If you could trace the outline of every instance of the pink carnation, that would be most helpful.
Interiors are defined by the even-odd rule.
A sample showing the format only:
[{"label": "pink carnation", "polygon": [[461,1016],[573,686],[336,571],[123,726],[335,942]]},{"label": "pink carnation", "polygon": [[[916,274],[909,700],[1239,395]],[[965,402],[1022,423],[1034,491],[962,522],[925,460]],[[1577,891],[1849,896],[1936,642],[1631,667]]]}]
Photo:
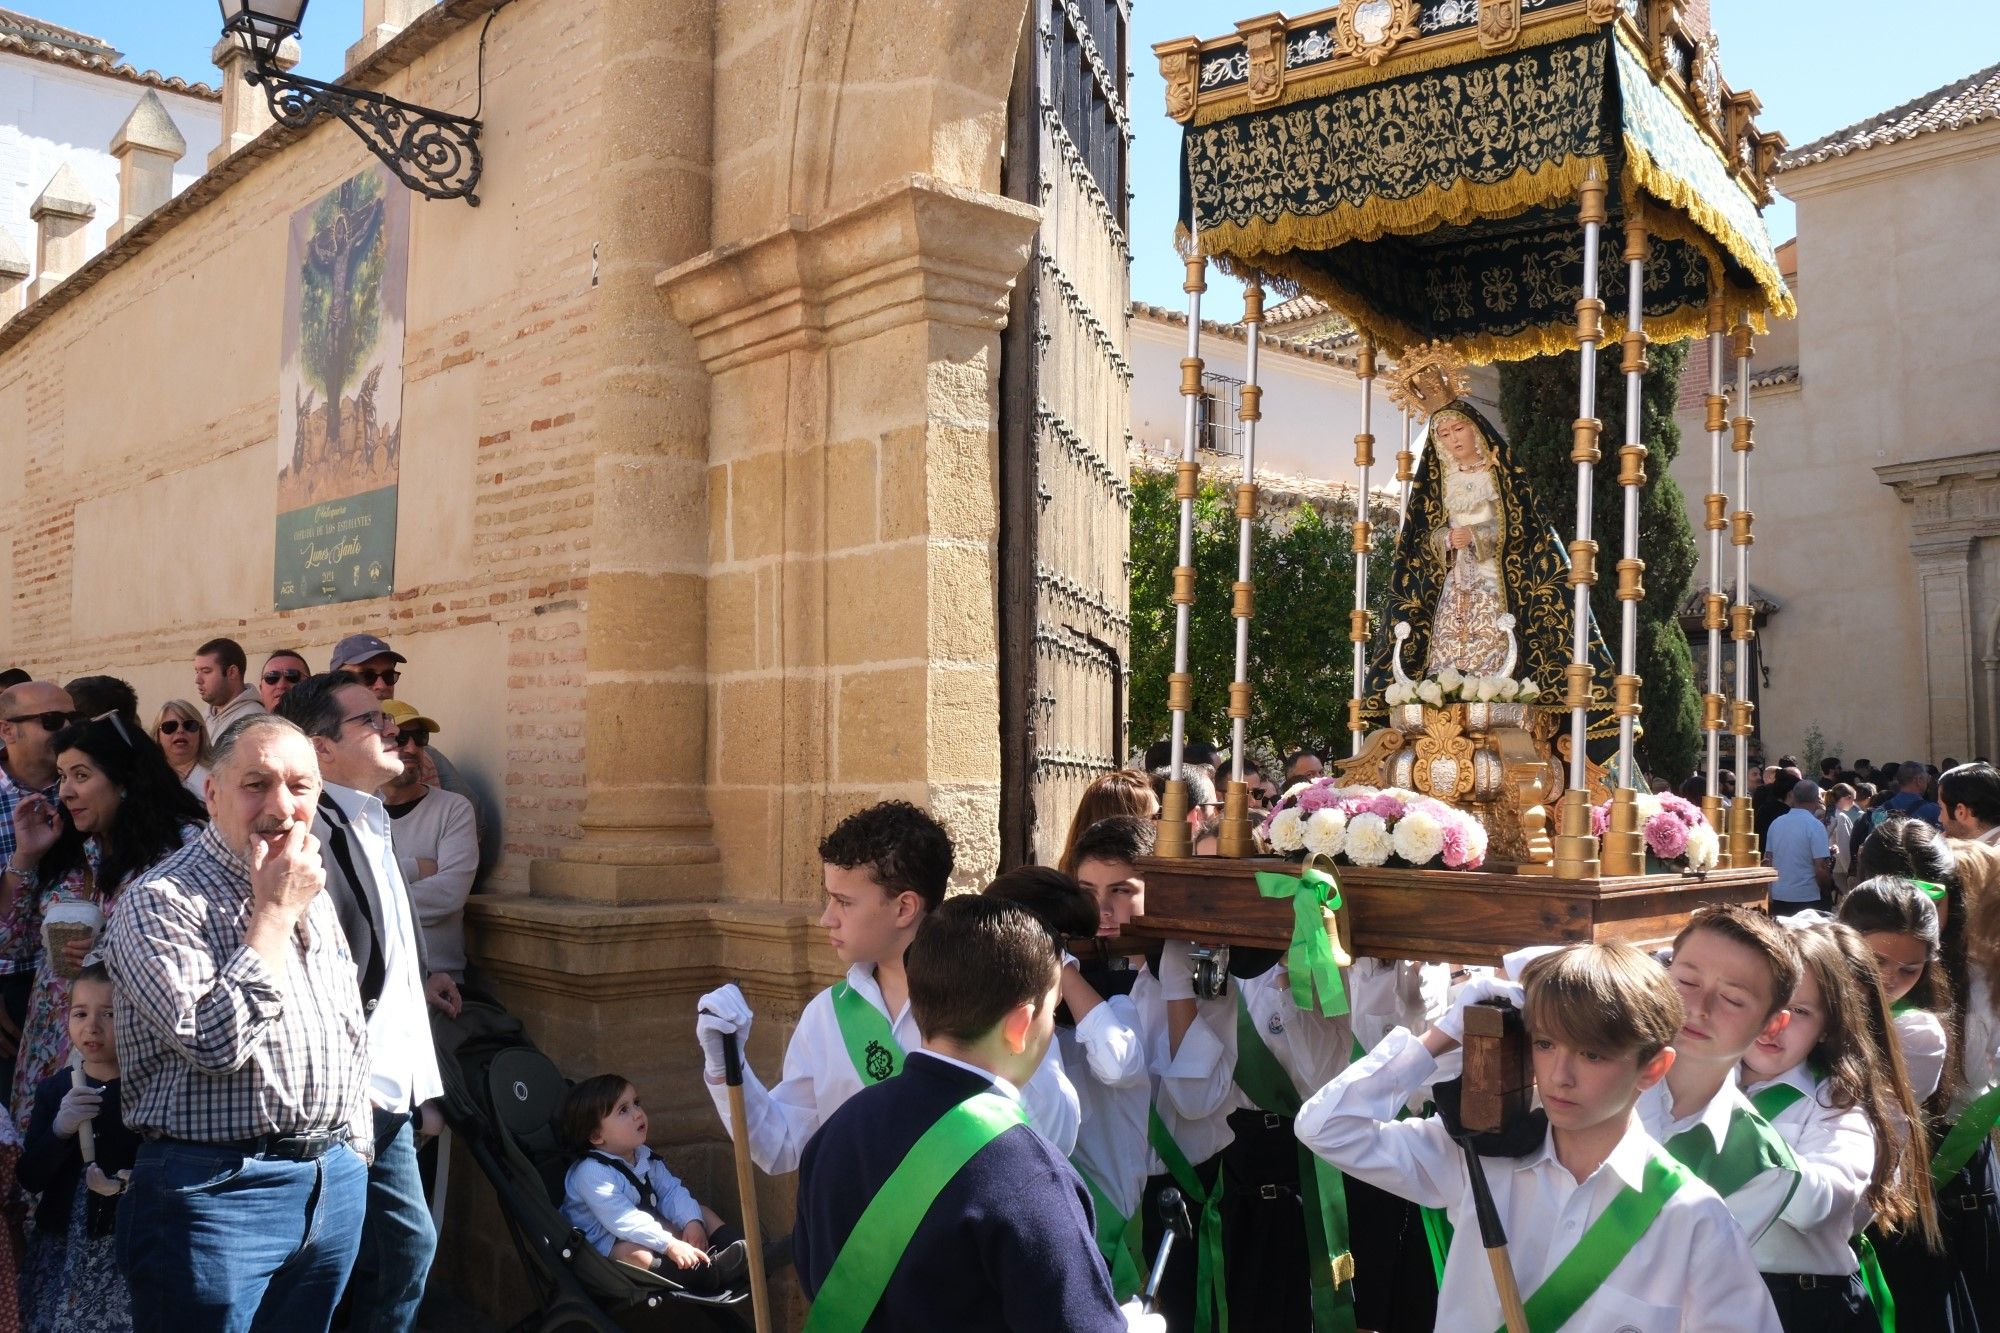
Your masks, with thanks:
[{"label": "pink carnation", "polygon": [[1442,838],[1442,861],[1449,868],[1477,869],[1482,863],[1488,846],[1484,828],[1474,819],[1460,812],[1453,811],[1453,817],[1444,824]]},{"label": "pink carnation", "polygon": [[1336,804],[1333,784],[1322,778],[1298,794],[1297,805],[1307,815]]},{"label": "pink carnation", "polygon": [[1384,794],[1378,795],[1367,801],[1365,808],[1367,812],[1376,814],[1386,821],[1391,823],[1402,818],[1405,812],[1405,806],[1402,801],[1394,797]]},{"label": "pink carnation", "polygon": [[1663,812],[1647,822],[1643,830],[1646,843],[1654,855],[1663,860],[1674,860],[1683,856],[1687,848],[1689,826],[1670,812]]},{"label": "pink carnation", "polygon": [[1607,802],[1593,807],[1591,827],[1593,836],[1601,837],[1609,827],[1610,802]]},{"label": "pink carnation", "polygon": [[1661,793],[1658,798],[1664,811],[1673,815],[1682,823],[1690,827],[1699,826],[1707,821],[1698,807],[1673,793]]}]

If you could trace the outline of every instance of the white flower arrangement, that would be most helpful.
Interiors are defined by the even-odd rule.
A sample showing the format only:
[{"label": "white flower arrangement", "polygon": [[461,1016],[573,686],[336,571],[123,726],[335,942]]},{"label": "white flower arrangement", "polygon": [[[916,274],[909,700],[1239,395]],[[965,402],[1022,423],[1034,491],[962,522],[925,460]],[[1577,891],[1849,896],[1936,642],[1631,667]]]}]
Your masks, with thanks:
[{"label": "white flower arrangement", "polygon": [[1304,821],[1303,837],[1305,850],[1310,853],[1332,857],[1339,855],[1343,849],[1348,820],[1338,809],[1324,808],[1311,813]]},{"label": "white flower arrangement", "polygon": [[1394,841],[1382,816],[1368,812],[1357,815],[1348,822],[1346,833],[1346,854],[1353,864],[1366,867],[1377,867],[1385,864],[1394,850]]},{"label": "white flower arrangement", "polygon": [[1441,855],[1443,848],[1443,825],[1424,810],[1411,808],[1395,826],[1392,837],[1393,849],[1396,856],[1414,865],[1424,865]]},{"label": "white flower arrangement", "polygon": [[1306,845],[1303,816],[1296,806],[1279,810],[1271,820],[1266,831],[1267,838],[1274,850],[1287,855],[1303,851]]},{"label": "white flower arrangement", "polygon": [[1339,779],[1325,776],[1287,794],[1256,832],[1263,847],[1283,855],[1316,854],[1347,864],[1372,867],[1385,865],[1393,858],[1413,867],[1441,866],[1447,869],[1478,869],[1488,848],[1485,829],[1474,815],[1408,789],[1342,785]]},{"label": "white flower arrangement", "polygon": [[1420,681],[1394,682],[1385,687],[1382,698],[1388,706],[1397,706],[1420,702],[1439,708],[1450,702],[1536,702],[1542,692],[1538,683],[1531,679],[1516,680],[1505,675],[1483,676],[1466,676],[1448,668],[1437,676]]},{"label": "white flower arrangement", "polygon": [[1714,830],[1705,824],[1689,830],[1685,853],[1689,870],[1703,872],[1714,868],[1719,860],[1719,840]]}]

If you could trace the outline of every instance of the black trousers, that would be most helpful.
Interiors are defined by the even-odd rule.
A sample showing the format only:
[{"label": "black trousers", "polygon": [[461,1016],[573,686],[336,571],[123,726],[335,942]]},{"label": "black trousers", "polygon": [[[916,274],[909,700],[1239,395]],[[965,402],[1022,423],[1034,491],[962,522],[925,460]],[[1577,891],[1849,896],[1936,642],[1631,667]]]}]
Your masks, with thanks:
[{"label": "black trousers", "polygon": [[1949,1262],[1962,1279],[1980,1328],[1988,1333],[2000,1330],[2000,1175],[1993,1141],[1990,1135],[1961,1171],[1938,1193],[1937,1204]]},{"label": "black trousers", "polygon": [[1420,1210],[1414,1203],[1351,1177],[1345,1179],[1353,1251],[1356,1263],[1355,1289],[1358,1326],[1384,1333],[1430,1333],[1437,1325],[1438,1285]]},{"label": "black trousers", "polygon": [[1307,1220],[1300,1191],[1299,1146],[1291,1118],[1252,1110],[1238,1110],[1228,1118],[1234,1138],[1221,1155],[1225,1186],[1222,1204],[1231,1330],[1269,1330],[1273,1333],[1306,1333],[1311,1327],[1311,1293],[1308,1272]]},{"label": "black trousers", "polygon": [[[1874,1333],[1880,1323],[1868,1301],[1858,1275],[1843,1277],[1767,1273],[1763,1275],[1785,1333]],[[1907,1327],[1899,1317],[1898,1327]]]},{"label": "black trousers", "polygon": [[[1196,1292],[1196,1259],[1200,1218],[1200,1207],[1191,1198],[1185,1203],[1196,1233],[1195,1237],[1176,1238],[1158,1294],[1158,1312],[1164,1316],[1170,1333],[1191,1333],[1195,1326]],[[1148,1274],[1166,1229],[1157,1203],[1162,1190],[1176,1185],[1170,1174],[1150,1177],[1144,1192],[1142,1241]],[[1193,1164],[1193,1171],[1205,1190],[1212,1189],[1221,1170],[1222,1154],[1218,1153],[1203,1162]]]}]

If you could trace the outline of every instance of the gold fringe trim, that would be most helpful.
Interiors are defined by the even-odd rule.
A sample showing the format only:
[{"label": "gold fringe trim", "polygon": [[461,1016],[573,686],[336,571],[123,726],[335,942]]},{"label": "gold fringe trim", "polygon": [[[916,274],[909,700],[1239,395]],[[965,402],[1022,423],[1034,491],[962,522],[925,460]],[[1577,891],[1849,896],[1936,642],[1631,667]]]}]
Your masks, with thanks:
[{"label": "gold fringe trim", "polygon": [[1362,58],[1347,66],[1324,71],[1287,72],[1283,89],[1275,101],[1251,107],[1246,83],[1211,103],[1198,102],[1191,124],[1198,128],[1248,112],[1264,113],[1301,102],[1384,82],[1401,76],[1508,55],[1592,33],[1614,25],[1593,21],[1582,11],[1524,22],[1519,43],[1505,52],[1489,53],[1480,46],[1475,30],[1445,39],[1444,44],[1415,49],[1406,55],[1389,57],[1372,68]]},{"label": "gold fringe trim", "polygon": [[[1386,235],[1419,235],[1446,225],[1507,218],[1541,205],[1572,201],[1592,168],[1608,180],[1608,168],[1602,155],[1570,156],[1519,170],[1503,181],[1476,183],[1460,180],[1449,186],[1431,186],[1405,200],[1376,199],[1305,219],[1286,213],[1269,222],[1257,218],[1245,223],[1218,223],[1201,228],[1200,251],[1207,256],[1275,254],[1294,249],[1325,250],[1354,241],[1375,241]],[[1184,256],[1187,251],[1187,227],[1178,222],[1175,243]]]},{"label": "gold fringe trim", "polygon": [[[1627,167],[1621,178],[1621,195],[1629,212],[1641,189],[1658,202],[1646,211],[1649,229],[1710,248],[1720,244],[1749,272],[1758,285],[1769,313],[1785,319],[1796,318],[1796,301],[1773,263],[1765,260],[1753,243],[1738,234],[1723,213],[1681,178],[1660,168],[1630,134],[1623,136]],[[1719,262],[1711,265],[1711,283],[1724,287]]]}]

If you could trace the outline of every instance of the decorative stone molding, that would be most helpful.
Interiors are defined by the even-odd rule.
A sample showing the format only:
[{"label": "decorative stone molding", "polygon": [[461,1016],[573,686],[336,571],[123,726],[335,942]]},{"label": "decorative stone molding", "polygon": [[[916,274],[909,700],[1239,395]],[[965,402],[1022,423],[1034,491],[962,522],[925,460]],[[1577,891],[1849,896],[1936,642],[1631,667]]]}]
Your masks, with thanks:
[{"label": "decorative stone molding", "polygon": [[37,225],[36,276],[27,293],[31,303],[59,284],[87,258],[85,227],[97,210],[89,192],[65,160],[30,207],[30,217]]},{"label": "decorative stone molding", "polygon": [[[253,141],[274,123],[264,91],[248,84],[243,76],[253,65],[248,51],[233,37],[224,37],[211,51],[212,62],[221,70],[222,108],[220,141],[207,157],[207,166],[213,168]],[[299,63],[303,52],[296,40],[288,37],[280,47],[274,62],[280,69],[289,70]]]},{"label": "decorative stone molding", "polygon": [[667,270],[655,280],[674,314],[695,336],[698,354],[711,374],[797,348],[843,342],[921,320],[997,331],[1006,324],[1010,291],[1026,259],[1042,214],[1032,206],[914,174],[843,211],[813,219],[793,218],[780,228],[750,240],[725,245]]},{"label": "decorative stone molding", "polygon": [[388,43],[432,6],[435,0],[363,0],[362,38],[346,51],[346,65],[350,69],[368,59]]},{"label": "decorative stone molding", "polygon": [[4,321],[20,309],[23,296],[23,289],[31,269],[28,256],[6,230],[0,228],[0,323]]},{"label": "decorative stone molding", "polygon": [[173,167],[186,153],[188,145],[156,92],[147,91],[113,137],[108,152],[120,162],[120,217],[109,229],[108,241],[114,241],[173,196]]}]

